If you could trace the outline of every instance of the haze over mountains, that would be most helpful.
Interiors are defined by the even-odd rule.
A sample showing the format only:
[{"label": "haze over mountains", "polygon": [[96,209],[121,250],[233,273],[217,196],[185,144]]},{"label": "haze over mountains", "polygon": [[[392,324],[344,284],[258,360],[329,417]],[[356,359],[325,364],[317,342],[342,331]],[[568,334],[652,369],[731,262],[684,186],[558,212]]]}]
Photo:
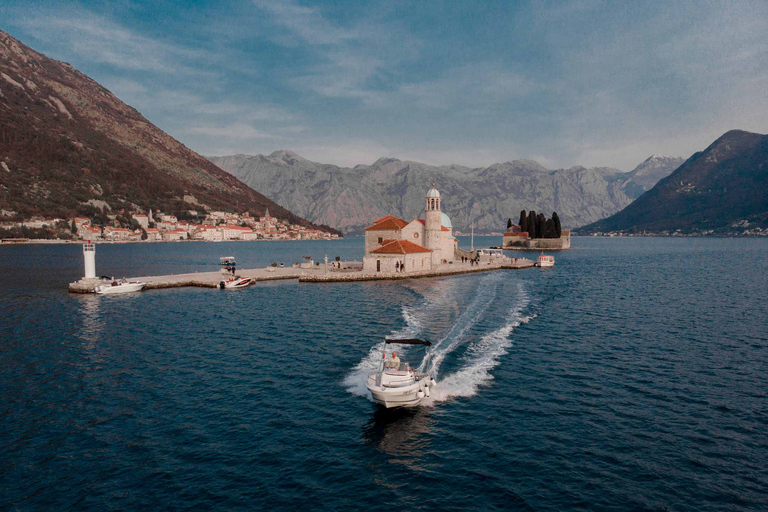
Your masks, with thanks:
[{"label": "haze over mountains", "polygon": [[390,213],[409,220],[422,214],[424,193],[434,181],[444,197],[443,208],[452,220],[455,229],[467,233],[474,223],[476,233],[504,231],[508,217],[516,220],[521,209],[547,212],[557,211],[565,227],[577,227],[599,220],[619,211],[682,163],[682,158],[654,155],[629,172],[608,168],[589,168],[579,167],[551,170],[532,160],[517,160],[481,168],[471,168],[457,165],[436,166],[384,157],[369,165],[358,165],[352,168],[312,162],[291,151],[281,150],[268,155],[237,155],[208,158],[216,165],[228,171],[248,185],[309,220],[334,227],[348,234],[359,234],[374,219]]},{"label": "haze over mountains", "polygon": [[678,230],[682,233],[742,233],[750,227],[768,228],[768,136],[739,130],[733,130],[724,134],[703,151],[695,154],[670,175],[662,180],[619,213],[590,225],[583,227],[580,232],[586,234],[601,232],[654,233],[674,232]]},{"label": "haze over mountains", "polygon": [[100,214],[105,211],[126,214],[136,210],[157,209],[175,213],[191,209],[198,210],[209,209],[262,214],[267,207],[273,216],[303,225],[309,223],[255,191],[154,126],[137,111],[121,101],[109,91],[68,64],[53,60],[29,48],[0,30],[0,207],[3,218],[24,220],[34,215],[66,217]]}]

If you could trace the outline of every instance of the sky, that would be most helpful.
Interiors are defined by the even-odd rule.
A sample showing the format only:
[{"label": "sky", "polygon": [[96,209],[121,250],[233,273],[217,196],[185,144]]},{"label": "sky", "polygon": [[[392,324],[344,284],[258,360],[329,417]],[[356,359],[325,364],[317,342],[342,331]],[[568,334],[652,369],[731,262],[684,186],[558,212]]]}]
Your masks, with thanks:
[{"label": "sky", "polygon": [[533,159],[550,168],[608,166],[628,171],[654,153],[688,157],[731,129],[768,133],[768,0],[613,1],[587,0],[545,1],[338,1],[204,0],[112,1],[3,0],[0,6],[0,28],[36,50],[75,66],[141,112],[148,120],[203,155],[254,154],[290,149],[311,160],[342,165],[370,164],[382,156],[442,165],[452,163],[477,167],[523,158]]}]

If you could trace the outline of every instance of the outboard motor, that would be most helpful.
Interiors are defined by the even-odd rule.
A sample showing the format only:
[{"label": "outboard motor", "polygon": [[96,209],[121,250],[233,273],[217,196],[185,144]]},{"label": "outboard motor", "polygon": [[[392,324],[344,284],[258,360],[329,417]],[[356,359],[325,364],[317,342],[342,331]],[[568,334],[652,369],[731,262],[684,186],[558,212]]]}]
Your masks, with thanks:
[{"label": "outboard motor", "polygon": [[219,288],[222,289],[226,288],[225,287],[225,282],[223,281],[222,280],[219,284]]}]

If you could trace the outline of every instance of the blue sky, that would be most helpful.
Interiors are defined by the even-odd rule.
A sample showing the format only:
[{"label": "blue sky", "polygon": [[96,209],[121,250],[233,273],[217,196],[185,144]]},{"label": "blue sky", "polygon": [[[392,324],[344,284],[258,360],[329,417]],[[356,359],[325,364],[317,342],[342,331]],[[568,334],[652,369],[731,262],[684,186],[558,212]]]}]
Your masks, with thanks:
[{"label": "blue sky", "polygon": [[310,159],[343,165],[371,163],[382,155],[437,164],[455,163],[476,166],[530,157],[552,168],[576,165],[611,166],[629,170],[654,152],[688,157],[731,128],[768,133],[768,1],[634,1],[408,2],[224,0],[208,1],[56,2],[4,0],[0,8],[0,27],[38,51],[70,63],[99,82],[164,130],[201,154],[264,153],[289,148]]}]

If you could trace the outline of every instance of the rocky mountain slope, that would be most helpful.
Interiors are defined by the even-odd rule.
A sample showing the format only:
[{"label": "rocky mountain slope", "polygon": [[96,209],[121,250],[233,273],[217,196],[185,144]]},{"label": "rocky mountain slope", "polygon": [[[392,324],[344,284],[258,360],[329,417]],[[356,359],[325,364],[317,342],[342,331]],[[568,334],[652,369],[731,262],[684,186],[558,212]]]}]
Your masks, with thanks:
[{"label": "rocky mountain slope", "polygon": [[[290,151],[280,150],[269,155],[209,157],[212,162],[273,199],[312,221],[332,226],[348,234],[359,234],[370,221],[390,213],[409,220],[421,214],[425,192],[434,181],[444,197],[443,208],[451,218],[455,229],[467,233],[474,223],[476,233],[502,231],[509,217],[516,219],[522,209],[550,213],[557,210],[564,227],[574,227],[593,222],[619,211],[633,201],[626,191],[644,187],[655,175],[672,172],[677,165],[675,159],[666,160],[666,170],[661,172],[662,162],[654,157],[646,161],[656,174],[645,170],[642,165],[627,174],[615,169],[574,167],[568,169],[550,170],[532,160],[519,160],[496,164],[486,168],[472,168],[460,166],[435,166],[383,157],[371,165],[360,165],[350,168],[312,162]],[[635,181],[635,176],[641,177],[643,182]]]},{"label": "rocky mountain slope", "polygon": [[664,155],[654,154],[640,164],[633,170],[627,173],[615,172],[611,168],[600,172],[607,180],[618,182],[627,196],[633,200],[637,198],[646,191],[651,189],[658,181],[667,176],[676,169],[684,162],[683,158]]},{"label": "rocky mountain slope", "polygon": [[619,213],[583,228],[579,232],[586,233],[622,231],[631,233],[648,232],[660,233],[665,231],[702,232],[711,230],[716,233],[733,231],[735,227],[742,229],[751,225],[763,228],[768,227],[768,136],[744,131],[734,130],[724,134],[705,150],[695,154],[670,175],[660,181],[651,189]]},{"label": "rocky mountain slope", "polygon": [[310,224],[252,189],[180,143],[153,125],[136,110],[122,102],[106,89],[68,64],[53,60],[29,48],[0,30],[0,207],[4,218],[22,220],[34,215],[67,217],[103,213],[104,209],[116,213],[152,208],[170,212],[211,209],[262,214],[267,207],[273,216],[306,225]]}]

